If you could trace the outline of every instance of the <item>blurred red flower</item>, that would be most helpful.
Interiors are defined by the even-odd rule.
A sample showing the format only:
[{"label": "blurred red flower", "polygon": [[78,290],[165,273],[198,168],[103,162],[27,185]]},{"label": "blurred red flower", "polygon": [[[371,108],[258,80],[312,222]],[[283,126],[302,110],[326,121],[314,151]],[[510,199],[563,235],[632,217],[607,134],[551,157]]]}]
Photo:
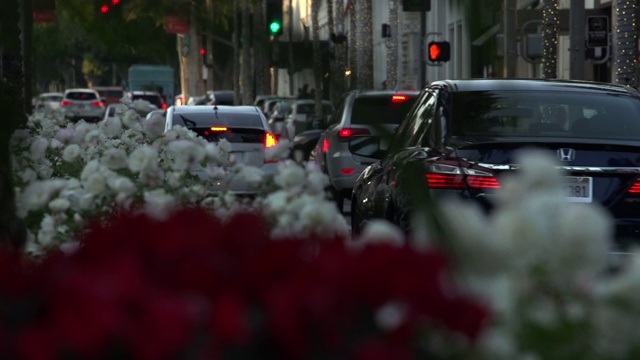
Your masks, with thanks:
[{"label": "blurred red flower", "polygon": [[70,254],[53,252],[36,263],[14,253],[0,253],[0,341],[0,352],[11,358],[36,359],[80,358],[121,359],[247,358],[274,359],[347,358],[368,360],[409,359],[417,354],[417,342],[426,329],[456,332],[472,340],[478,336],[488,317],[487,309],[457,291],[449,276],[449,262],[443,254],[435,251],[419,252],[407,247],[371,245],[358,252],[346,247],[341,239],[270,239],[265,221],[255,214],[240,214],[225,223],[198,209],[181,209],[165,220],[152,219],[144,215],[123,214],[116,218],[94,224],[87,231],[78,250]]}]

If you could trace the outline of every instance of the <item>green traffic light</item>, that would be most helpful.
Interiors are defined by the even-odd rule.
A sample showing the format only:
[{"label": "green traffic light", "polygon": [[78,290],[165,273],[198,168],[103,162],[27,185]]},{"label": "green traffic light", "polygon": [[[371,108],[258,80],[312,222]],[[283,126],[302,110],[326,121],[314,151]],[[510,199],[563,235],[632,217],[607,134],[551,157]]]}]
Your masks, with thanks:
[{"label": "green traffic light", "polygon": [[275,21],[270,23],[270,29],[271,33],[277,33],[280,31],[281,25],[279,22]]}]

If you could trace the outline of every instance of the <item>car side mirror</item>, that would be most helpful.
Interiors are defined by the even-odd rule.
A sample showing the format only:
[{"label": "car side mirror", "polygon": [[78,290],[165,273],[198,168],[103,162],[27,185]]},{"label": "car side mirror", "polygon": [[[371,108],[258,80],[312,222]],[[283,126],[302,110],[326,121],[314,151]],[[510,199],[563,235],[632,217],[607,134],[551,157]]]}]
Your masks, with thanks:
[{"label": "car side mirror", "polygon": [[386,155],[387,151],[386,147],[378,136],[354,136],[348,141],[349,150],[352,154],[365,157],[377,159],[382,159]]}]

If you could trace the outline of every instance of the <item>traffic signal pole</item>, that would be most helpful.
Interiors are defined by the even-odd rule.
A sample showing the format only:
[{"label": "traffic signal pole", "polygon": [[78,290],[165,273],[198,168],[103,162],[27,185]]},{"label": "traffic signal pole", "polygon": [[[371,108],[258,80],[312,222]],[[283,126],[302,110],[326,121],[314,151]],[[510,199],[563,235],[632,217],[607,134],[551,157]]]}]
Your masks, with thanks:
[{"label": "traffic signal pole", "polygon": [[583,0],[571,0],[570,17],[570,79],[584,80],[585,76],[585,4]]}]

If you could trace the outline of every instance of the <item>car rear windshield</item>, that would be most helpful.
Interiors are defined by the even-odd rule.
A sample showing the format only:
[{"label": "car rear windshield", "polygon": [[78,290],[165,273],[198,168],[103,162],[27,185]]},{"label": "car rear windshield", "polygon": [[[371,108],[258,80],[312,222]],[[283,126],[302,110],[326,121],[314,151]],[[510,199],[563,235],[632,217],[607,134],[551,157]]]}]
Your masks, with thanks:
[{"label": "car rear windshield", "polygon": [[144,100],[160,108],[162,107],[163,102],[162,98],[158,95],[133,95],[131,100]]},{"label": "car rear windshield", "polygon": [[451,114],[449,126],[452,135],[461,136],[489,136],[520,137],[524,136],[613,138],[624,139],[640,139],[640,98],[607,92],[543,91],[536,91],[478,91],[452,93]]},{"label": "car rear windshield", "polygon": [[228,112],[225,113],[221,112],[216,115],[212,109],[211,112],[176,114],[173,117],[173,124],[185,126],[207,140],[213,142],[225,139],[232,143],[264,143],[265,129],[260,115],[256,113]]},{"label": "car rear windshield", "polygon": [[385,94],[386,95],[364,96],[356,98],[353,105],[351,117],[351,124],[360,124],[364,125],[369,124],[393,124],[398,125],[405,117],[417,99],[417,95],[399,95],[394,98],[393,95]]},{"label": "car rear windshield", "polygon": [[97,100],[95,93],[89,92],[69,92],[64,96],[68,99],[73,100]]}]

